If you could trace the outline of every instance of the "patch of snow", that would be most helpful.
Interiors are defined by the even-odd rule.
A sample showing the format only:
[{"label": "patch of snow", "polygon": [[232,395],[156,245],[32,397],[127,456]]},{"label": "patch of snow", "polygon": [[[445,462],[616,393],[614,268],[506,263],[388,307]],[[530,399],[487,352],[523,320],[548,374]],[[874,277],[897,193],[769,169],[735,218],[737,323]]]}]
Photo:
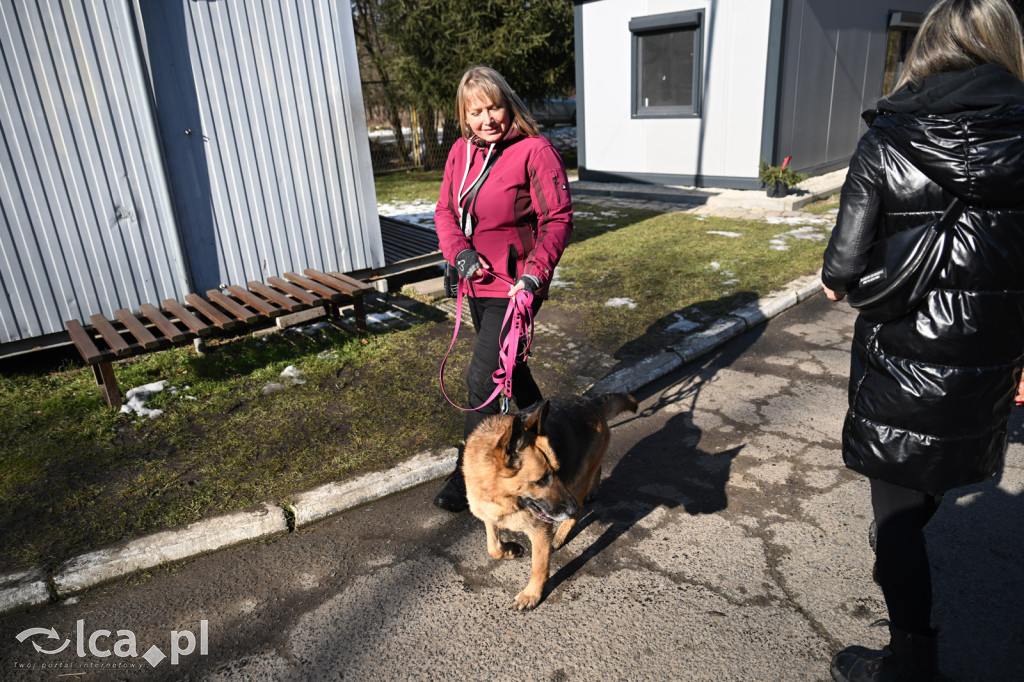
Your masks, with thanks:
[{"label": "patch of snow", "polygon": [[607,300],[604,305],[607,307],[625,307],[629,309],[634,309],[638,306],[632,299],[617,297]]},{"label": "patch of snow", "polygon": [[288,327],[286,331],[301,333],[305,334],[309,336],[314,336],[322,330],[330,326],[328,322],[324,321],[320,321],[307,326],[300,326]]},{"label": "patch of snow", "polygon": [[667,327],[665,331],[674,332],[688,332],[700,326],[699,324],[687,319],[681,314],[677,312],[674,315],[676,321]]},{"label": "patch of snow", "polygon": [[719,270],[721,266],[719,262],[712,261],[709,265],[712,271],[717,271]]},{"label": "patch of snow", "polygon": [[787,232],[775,235],[769,242],[769,248],[780,251],[789,250],[788,240],[797,239],[813,241],[822,241],[827,239],[827,233],[818,227],[810,225],[803,225]]},{"label": "patch of snow", "polygon": [[560,270],[556,267],[549,285],[549,289],[568,288],[572,286],[574,282],[561,279],[560,274]]},{"label": "patch of snow", "polygon": [[392,310],[388,310],[381,313],[374,313],[366,315],[367,324],[380,326],[385,325],[391,320],[400,320],[403,316],[401,312]]},{"label": "patch of snow", "polygon": [[163,414],[164,410],[145,408],[145,402],[152,396],[163,391],[167,382],[165,379],[131,389],[126,394],[126,401],[121,407],[121,412],[126,414],[134,412],[141,417],[147,417],[153,419]]},{"label": "patch of snow", "polygon": [[832,221],[827,218],[821,218],[805,216],[774,216],[766,218],[767,224],[780,224],[804,226],[809,225],[823,225],[830,224]]},{"label": "patch of snow", "polygon": [[303,372],[292,365],[289,365],[279,374],[285,381],[288,385],[302,385],[306,383],[305,380],[301,379]]},{"label": "patch of snow", "polygon": [[707,231],[707,234],[711,234],[723,236],[728,237],[742,237],[742,234],[740,233],[725,231],[721,231],[713,230],[711,231]]},{"label": "patch of snow", "polygon": [[378,215],[392,217],[432,231],[434,230],[434,214],[436,203],[422,198],[410,201],[401,201],[378,204]]}]

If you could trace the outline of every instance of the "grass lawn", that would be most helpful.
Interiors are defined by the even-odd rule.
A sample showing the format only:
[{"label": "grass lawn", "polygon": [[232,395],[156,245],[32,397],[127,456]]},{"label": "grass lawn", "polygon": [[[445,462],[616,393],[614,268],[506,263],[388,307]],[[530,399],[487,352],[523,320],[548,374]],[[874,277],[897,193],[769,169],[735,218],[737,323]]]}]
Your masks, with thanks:
[{"label": "grass lawn", "polygon": [[[289,496],[328,481],[387,466],[422,450],[454,444],[461,436],[462,415],[446,404],[438,389],[436,370],[451,336],[452,324],[430,307],[403,329],[373,332],[361,338],[331,325],[310,334],[293,332],[213,342],[210,353],[201,357],[185,346],[114,363],[122,389],[165,380],[164,389],[146,404],[165,411],[155,419],[119,413],[105,406],[88,368],[73,362],[42,370],[8,364],[0,368],[0,430],[6,438],[0,453],[0,572],[36,563],[50,569],[79,552],[271,499],[287,502]],[[559,282],[548,305],[572,317],[590,344],[613,355],[642,338],[654,326],[670,322],[678,310],[697,324],[819,268],[827,225],[775,224],[638,211],[601,209],[577,202],[577,230],[558,270]],[[378,195],[389,201],[436,191],[439,178],[415,174],[405,180],[378,179]],[[471,346],[471,334],[464,331],[448,370],[448,386],[454,400],[464,399],[463,377]],[[265,395],[270,383],[288,384],[280,375],[288,365],[300,370],[302,383]],[[552,376],[573,377],[574,367],[553,367]]]},{"label": "grass lawn", "polygon": [[436,203],[439,193],[443,175],[441,170],[435,171],[408,171],[376,176],[374,179],[378,204],[424,200],[428,200]]}]

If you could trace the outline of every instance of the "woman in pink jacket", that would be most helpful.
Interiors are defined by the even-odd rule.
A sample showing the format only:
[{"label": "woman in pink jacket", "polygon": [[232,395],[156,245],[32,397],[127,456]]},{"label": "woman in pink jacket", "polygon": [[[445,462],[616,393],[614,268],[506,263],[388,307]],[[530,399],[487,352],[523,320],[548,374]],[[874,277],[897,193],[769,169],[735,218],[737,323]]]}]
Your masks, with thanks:
[{"label": "woman in pink jacket", "polygon": [[[534,293],[534,315],[546,297],[553,272],[573,229],[573,215],[566,171],[561,158],[549,141],[539,135],[536,123],[520,99],[496,70],[478,65],[469,69],[462,78],[456,94],[456,110],[462,134],[449,153],[434,220],[442,254],[468,282],[469,305],[477,339],[467,377],[470,407],[480,406],[495,389],[491,374],[497,369],[503,319],[511,296],[523,289]],[[520,362],[513,373],[512,393],[517,406],[523,409],[543,398],[526,363]],[[467,507],[460,460],[433,503],[455,513]],[[467,412],[464,432],[466,437],[484,417],[499,412],[497,399],[479,410]]]}]

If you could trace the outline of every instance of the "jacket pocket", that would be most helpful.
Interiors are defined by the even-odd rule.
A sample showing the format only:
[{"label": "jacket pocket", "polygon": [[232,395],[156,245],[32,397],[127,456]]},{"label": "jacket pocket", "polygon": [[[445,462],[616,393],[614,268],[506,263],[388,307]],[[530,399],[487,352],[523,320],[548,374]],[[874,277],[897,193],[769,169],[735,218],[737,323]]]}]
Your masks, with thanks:
[{"label": "jacket pocket", "polygon": [[508,246],[508,253],[506,265],[506,270],[513,282],[518,279],[518,252],[515,245],[510,243]]}]

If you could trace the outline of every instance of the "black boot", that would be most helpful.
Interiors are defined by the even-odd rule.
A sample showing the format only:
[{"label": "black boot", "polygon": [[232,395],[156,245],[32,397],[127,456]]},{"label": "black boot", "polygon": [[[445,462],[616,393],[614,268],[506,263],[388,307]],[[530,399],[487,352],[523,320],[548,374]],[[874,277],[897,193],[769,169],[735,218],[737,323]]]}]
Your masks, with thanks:
[{"label": "black boot", "polygon": [[454,513],[461,512],[467,508],[466,489],[462,469],[462,453],[460,452],[455,469],[448,477],[442,489],[434,499],[433,504],[439,508]]},{"label": "black boot", "polygon": [[857,646],[851,646],[837,654],[831,661],[831,675],[836,682],[928,682],[938,679],[936,638],[934,633],[924,634],[912,633],[890,626],[891,644],[879,651]]}]

